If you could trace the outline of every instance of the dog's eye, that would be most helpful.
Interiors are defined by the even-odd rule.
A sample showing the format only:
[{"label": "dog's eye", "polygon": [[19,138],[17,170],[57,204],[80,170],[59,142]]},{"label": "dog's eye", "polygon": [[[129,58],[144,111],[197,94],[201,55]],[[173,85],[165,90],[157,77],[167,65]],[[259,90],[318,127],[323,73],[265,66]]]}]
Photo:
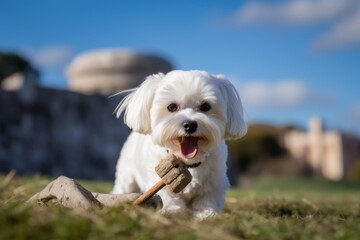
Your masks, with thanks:
[{"label": "dog's eye", "polygon": [[168,105],[167,109],[169,110],[167,111],[174,112],[178,110],[178,105],[174,103],[170,103],[172,104]]},{"label": "dog's eye", "polygon": [[209,104],[208,103],[204,103],[200,106],[199,110],[200,108],[200,111],[205,112],[209,111],[211,108]]}]

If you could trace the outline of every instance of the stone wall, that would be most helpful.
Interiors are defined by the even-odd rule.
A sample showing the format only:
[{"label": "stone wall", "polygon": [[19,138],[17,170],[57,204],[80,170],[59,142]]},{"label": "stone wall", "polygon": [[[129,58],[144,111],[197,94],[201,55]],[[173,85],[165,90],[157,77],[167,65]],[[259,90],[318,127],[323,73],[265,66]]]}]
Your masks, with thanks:
[{"label": "stone wall", "polygon": [[167,72],[171,70],[171,63],[165,59],[155,55],[126,51],[119,49],[108,49],[82,53],[74,59],[68,68],[70,91],[45,88],[38,86],[38,72],[33,69],[30,64],[19,56],[6,54],[0,54],[0,88],[0,172],[5,173],[13,169],[19,174],[32,174],[37,173],[55,176],[64,175],[74,178],[97,179],[110,180],[114,179],[116,163],[122,146],[130,131],[123,121],[116,118],[113,112],[122,97],[118,96],[109,99],[110,94],[139,85],[150,74],[161,72]]},{"label": "stone wall", "polygon": [[69,177],[108,180],[114,179],[115,167],[118,156],[123,143],[130,131],[124,124],[112,114],[121,97],[108,98],[102,95],[84,95],[68,91],[45,88],[34,86],[25,86],[17,91],[5,91],[0,89],[0,171],[4,173],[14,169],[20,174],[32,174],[37,173],[56,176],[65,175]]}]

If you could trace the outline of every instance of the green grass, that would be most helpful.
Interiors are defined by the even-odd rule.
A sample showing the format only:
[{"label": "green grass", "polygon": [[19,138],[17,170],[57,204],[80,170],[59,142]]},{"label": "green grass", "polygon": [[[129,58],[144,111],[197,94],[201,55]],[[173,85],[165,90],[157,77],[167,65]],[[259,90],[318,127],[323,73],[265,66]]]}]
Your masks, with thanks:
[{"label": "green grass", "polygon": [[[338,183],[332,183],[319,180],[314,181],[294,179],[279,179],[263,178],[252,181],[246,188],[229,190],[225,210],[218,217],[202,222],[198,222],[185,215],[169,216],[156,215],[155,210],[125,205],[118,208],[84,212],[62,208],[56,205],[42,206],[31,206],[24,204],[27,199],[47,185],[53,179],[36,176],[30,177],[16,177],[10,180],[0,175],[0,239],[157,239],[359,239],[360,233],[360,184]],[[104,182],[80,181],[87,188],[93,191],[108,192],[113,184]]]}]

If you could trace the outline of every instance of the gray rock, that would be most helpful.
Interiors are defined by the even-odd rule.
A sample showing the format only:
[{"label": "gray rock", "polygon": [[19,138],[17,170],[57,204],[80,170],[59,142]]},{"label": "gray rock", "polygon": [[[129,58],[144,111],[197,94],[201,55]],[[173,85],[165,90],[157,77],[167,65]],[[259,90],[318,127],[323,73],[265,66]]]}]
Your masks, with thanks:
[{"label": "gray rock", "polygon": [[[74,180],[64,176],[61,176],[56,179],[48,184],[44,189],[34,195],[27,201],[29,204],[36,203],[45,204],[51,200],[55,200],[56,203],[60,204],[65,207],[70,208],[82,209],[86,210],[93,209],[100,209],[104,207],[116,207],[126,203],[131,203],[140,196],[140,193],[118,194],[112,194],[91,192],[83,187],[81,184]],[[162,201],[160,197],[156,195],[150,199],[145,205],[157,208],[162,208]]]}]

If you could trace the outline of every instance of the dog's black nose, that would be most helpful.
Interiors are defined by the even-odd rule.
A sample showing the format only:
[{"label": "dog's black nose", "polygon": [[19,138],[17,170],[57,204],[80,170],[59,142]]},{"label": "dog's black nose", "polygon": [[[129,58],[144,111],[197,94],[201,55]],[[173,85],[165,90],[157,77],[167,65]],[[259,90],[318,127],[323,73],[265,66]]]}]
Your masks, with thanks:
[{"label": "dog's black nose", "polygon": [[185,132],[189,134],[193,133],[197,130],[197,126],[198,126],[197,122],[193,121],[188,121],[184,122],[183,126],[185,130]]}]

